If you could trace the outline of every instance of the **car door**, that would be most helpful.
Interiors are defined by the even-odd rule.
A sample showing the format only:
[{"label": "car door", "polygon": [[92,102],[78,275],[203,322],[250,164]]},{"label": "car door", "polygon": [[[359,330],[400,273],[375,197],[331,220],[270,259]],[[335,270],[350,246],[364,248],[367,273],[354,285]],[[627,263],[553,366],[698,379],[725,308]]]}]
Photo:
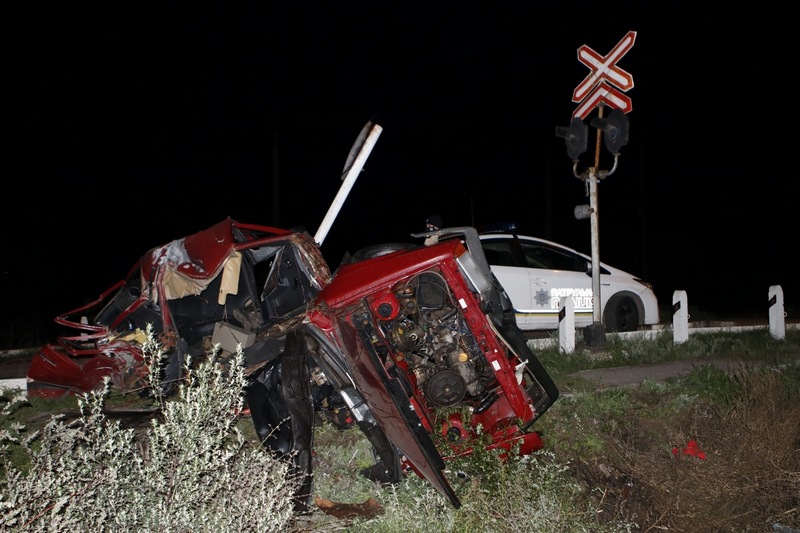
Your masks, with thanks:
[{"label": "car door", "polygon": [[518,320],[529,325],[529,329],[558,328],[558,317],[562,298],[568,297],[573,299],[576,327],[591,324],[593,307],[592,296],[592,278],[588,275],[589,263],[586,258],[569,250],[545,241],[527,238],[518,238],[522,257],[529,277],[531,292],[531,306],[517,309]]},{"label": "car door", "polygon": [[512,237],[492,237],[490,238],[481,238],[481,243],[484,253],[493,273],[500,282],[509,297],[517,315],[518,326],[522,329],[531,329],[532,324],[527,323],[532,317],[519,311],[533,308],[530,276],[527,270],[523,265],[519,247]]}]

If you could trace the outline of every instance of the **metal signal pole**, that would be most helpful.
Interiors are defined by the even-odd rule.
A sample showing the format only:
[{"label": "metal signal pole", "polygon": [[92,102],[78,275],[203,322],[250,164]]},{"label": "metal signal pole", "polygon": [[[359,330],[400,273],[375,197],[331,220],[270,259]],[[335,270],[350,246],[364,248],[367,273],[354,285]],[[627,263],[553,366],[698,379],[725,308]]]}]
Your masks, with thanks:
[{"label": "metal signal pole", "polygon": [[[619,61],[635,43],[636,31],[629,31],[607,55],[601,55],[586,45],[578,47],[578,60],[590,69],[590,74],[574,89],[572,101],[579,104],[573,113],[570,127],[556,127],[556,135],[565,139],[568,154],[573,162],[573,175],[586,183],[590,200],[589,206],[581,205],[575,207],[575,218],[591,218],[591,258],[593,310],[593,323],[585,329],[584,334],[588,344],[604,344],[605,338],[602,317],[601,285],[600,280],[598,181],[614,173],[617,167],[620,148],[628,142],[628,121],[625,114],[632,110],[632,101],[625,93],[634,87],[633,76],[618,66]],[[588,130],[583,121],[594,108],[598,108],[598,116],[589,122],[597,131],[594,165],[581,174],[577,171],[579,155],[586,151]],[[599,171],[600,141],[604,137],[606,148],[614,155],[614,165],[610,171]],[[606,104],[614,109],[606,119],[602,116]]]}]

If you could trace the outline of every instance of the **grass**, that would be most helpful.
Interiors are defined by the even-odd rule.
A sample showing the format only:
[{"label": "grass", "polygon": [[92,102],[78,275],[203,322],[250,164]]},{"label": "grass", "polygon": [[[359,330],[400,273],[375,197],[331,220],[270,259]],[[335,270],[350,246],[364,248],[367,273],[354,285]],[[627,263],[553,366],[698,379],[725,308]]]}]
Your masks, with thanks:
[{"label": "grass", "polygon": [[[785,340],[775,340],[765,330],[694,335],[685,343],[676,346],[665,337],[649,340],[610,340],[601,354],[583,347],[568,355],[551,348],[537,353],[564,393],[535,426],[545,439],[545,447],[531,456],[502,461],[489,450],[447,462],[447,475],[463,506],[455,509],[426,482],[412,473],[401,483],[386,487],[371,482],[357,473],[374,461],[368,442],[358,430],[341,431],[322,421],[315,430],[314,493],[319,509],[307,515],[296,516],[282,524],[287,531],[372,531],[515,532],[520,531],[605,532],[685,531],[698,532],[769,531],[780,525],[800,529],[800,331],[788,330]],[[82,420],[89,415],[77,400],[13,402],[3,395],[4,465],[47,480],[41,454],[27,459],[21,442],[53,415]],[[711,361],[720,358],[741,360],[745,363],[731,375],[711,365],[698,365],[689,376],[662,382],[646,381],[634,387],[608,388],[570,378],[570,373],[581,369],[642,364],[673,360]],[[263,503],[242,481],[263,475],[266,466],[250,454],[259,447],[248,417],[239,417],[224,424],[226,437],[219,442],[241,442],[241,447],[226,456],[233,462],[240,452],[250,464],[229,470],[225,488],[212,497],[237,502],[225,511],[239,513]],[[171,415],[176,426],[200,422],[201,429],[222,416],[213,396],[200,393],[180,397],[186,402],[216,407],[215,417],[196,416],[197,411],[176,409]],[[154,479],[151,504],[164,499],[163,486],[177,475],[197,483],[192,470],[178,469],[175,461],[145,470]],[[187,455],[209,431],[175,427],[171,436],[189,442],[181,447]],[[3,484],[2,515],[10,501],[23,501],[13,484]],[[103,486],[103,491],[120,496],[116,506],[129,504],[130,493]],[[695,442],[706,458],[683,453],[691,442]],[[103,441],[107,443],[114,422],[108,419]],[[110,394],[109,404],[119,405],[127,400]],[[167,520],[185,520],[185,514],[164,515]],[[194,531],[209,530],[202,524],[194,523]],[[76,452],[61,450],[62,459]],[[90,433],[100,427],[83,424]],[[88,521],[79,529],[94,529]],[[140,530],[158,529],[152,524]],[[255,530],[245,524],[240,530]]]}]

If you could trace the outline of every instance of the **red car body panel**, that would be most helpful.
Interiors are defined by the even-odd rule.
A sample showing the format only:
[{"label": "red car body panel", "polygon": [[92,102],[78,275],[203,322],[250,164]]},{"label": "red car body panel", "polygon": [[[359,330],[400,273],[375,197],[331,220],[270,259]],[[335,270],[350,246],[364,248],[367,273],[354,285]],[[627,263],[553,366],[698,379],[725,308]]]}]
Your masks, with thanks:
[{"label": "red car body panel", "polygon": [[[471,453],[477,435],[482,433],[491,437],[490,447],[526,454],[540,449],[544,445],[538,434],[524,430],[540,415],[524,383],[518,378],[517,369],[526,364],[500,337],[489,321],[479,295],[471,290],[457,260],[468,252],[461,240],[453,239],[432,246],[394,252],[368,260],[340,266],[333,280],[314,300],[308,320],[323,331],[333,345],[337,345],[346,359],[358,389],[383,430],[402,452],[404,466],[426,479],[456,506],[461,505],[443,473],[444,459]],[[428,386],[420,382],[419,371],[410,367],[416,348],[397,339],[397,322],[406,313],[413,315],[418,311],[399,300],[412,294],[413,281],[421,276],[443,279],[455,305],[451,311],[444,305],[447,316],[460,315],[469,330],[462,333],[471,341],[459,341],[459,364],[441,365],[428,379]],[[476,389],[478,398],[464,399],[459,404],[472,406],[472,416],[466,421],[459,415],[440,416],[439,411],[450,390],[469,389],[468,379],[480,374],[488,389]],[[460,365],[471,364],[484,370],[452,371]],[[548,407],[557,395],[551,382],[544,384],[551,396]],[[431,436],[439,434],[448,445],[438,447]],[[429,385],[441,375],[445,390]]]}]

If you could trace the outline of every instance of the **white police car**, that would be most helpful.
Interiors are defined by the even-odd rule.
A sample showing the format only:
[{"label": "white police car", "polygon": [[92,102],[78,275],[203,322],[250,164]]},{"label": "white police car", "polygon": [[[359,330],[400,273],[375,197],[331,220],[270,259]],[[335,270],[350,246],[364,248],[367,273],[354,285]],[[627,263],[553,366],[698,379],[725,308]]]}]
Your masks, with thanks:
[{"label": "white police car", "polygon": [[[574,303],[575,327],[583,327],[593,324],[593,302],[591,257],[573,249],[548,240],[515,234],[513,224],[504,233],[489,231],[481,233],[480,238],[484,252],[493,272],[505,289],[514,307],[518,326],[524,330],[557,329],[562,297],[571,297]],[[600,262],[601,317],[606,331],[635,331],[641,326],[659,324],[659,312],[657,298],[651,285],[633,275]]]}]

